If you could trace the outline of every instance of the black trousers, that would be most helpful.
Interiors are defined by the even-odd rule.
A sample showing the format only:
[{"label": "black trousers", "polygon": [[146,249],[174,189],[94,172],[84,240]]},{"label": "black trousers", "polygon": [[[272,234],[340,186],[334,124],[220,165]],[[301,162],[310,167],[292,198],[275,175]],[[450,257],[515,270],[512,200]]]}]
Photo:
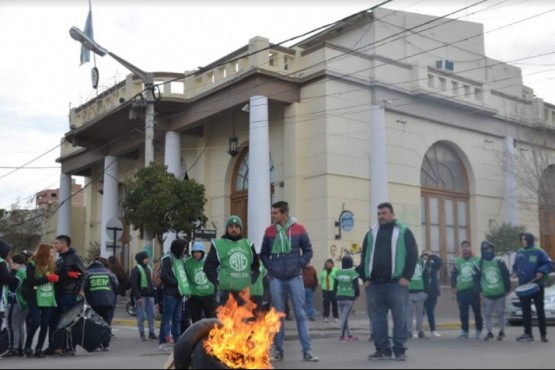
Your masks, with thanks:
[{"label": "black trousers", "polygon": [[188,301],[192,323],[194,323],[202,319],[202,314],[206,318],[215,318],[215,311],[216,303],[214,294],[208,296],[191,296]]},{"label": "black trousers", "polygon": [[[109,324],[110,324],[110,320],[112,316],[112,311],[113,313],[114,309],[112,306],[91,306],[91,308]],[[102,346],[105,348],[109,347],[111,339],[111,337],[109,334],[102,342]]]},{"label": "black trousers", "polygon": [[541,337],[546,336],[546,320],[544,308],[544,287],[540,287],[540,290],[535,294],[531,296],[525,297],[519,297],[523,314],[523,322],[525,335],[526,334],[532,335],[532,313],[531,306],[533,301],[535,306],[538,319],[539,328]]}]

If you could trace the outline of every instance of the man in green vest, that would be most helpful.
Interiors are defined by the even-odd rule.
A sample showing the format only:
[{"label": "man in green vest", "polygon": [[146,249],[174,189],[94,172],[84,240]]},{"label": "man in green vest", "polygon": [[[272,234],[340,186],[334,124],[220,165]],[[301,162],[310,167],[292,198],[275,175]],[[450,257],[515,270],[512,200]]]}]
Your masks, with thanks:
[{"label": "man in green vest", "polygon": [[481,245],[481,256],[478,273],[479,285],[483,298],[485,323],[488,332],[484,339],[486,341],[494,338],[492,316],[495,308],[499,323],[499,333],[497,339],[500,341],[505,338],[504,330],[505,326],[505,319],[504,315],[506,295],[510,292],[510,275],[506,264],[501,260],[495,257],[495,246],[487,240],[484,240]]},{"label": "man in green vest", "polygon": [[220,238],[212,241],[212,247],[209,252],[204,265],[204,271],[209,281],[217,287],[219,303],[219,305],[224,305],[231,293],[239,303],[243,303],[239,296],[239,292],[246,289],[251,289],[251,287],[257,280],[259,273],[260,262],[253,243],[244,237],[242,232],[243,226],[242,221],[237,215],[231,215],[226,222],[226,233]]},{"label": "man in green vest", "polygon": [[465,240],[461,242],[461,255],[456,258],[454,268],[451,277],[451,285],[453,293],[456,295],[460,316],[462,331],[458,338],[461,339],[468,339],[469,335],[469,309],[471,306],[474,314],[476,328],[475,339],[481,339],[481,333],[483,324],[481,310],[480,294],[476,282],[480,258],[474,255],[471,248],[470,242]]},{"label": "man in green vest", "polygon": [[[406,353],[407,329],[406,324],[409,293],[408,286],[413,275],[418,257],[418,250],[415,238],[411,230],[396,219],[393,207],[390,203],[386,202],[378,205],[377,209],[378,225],[373,226],[364,239],[360,265],[357,269],[361,278],[365,283],[367,303],[372,323],[372,333],[376,350],[374,354],[368,356],[368,360],[378,360],[391,359],[393,353],[397,361],[406,361]],[[393,347],[388,336],[388,322],[387,315],[391,311],[393,322]]]}]

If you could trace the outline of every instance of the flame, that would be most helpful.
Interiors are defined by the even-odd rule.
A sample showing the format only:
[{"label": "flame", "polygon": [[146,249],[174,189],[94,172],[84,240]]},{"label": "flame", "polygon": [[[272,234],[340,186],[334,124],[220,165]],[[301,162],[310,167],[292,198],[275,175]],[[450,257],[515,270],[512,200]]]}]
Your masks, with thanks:
[{"label": "flame", "polygon": [[216,313],[222,325],[211,330],[204,344],[205,351],[230,368],[253,369],[271,369],[269,352],[273,342],[274,336],[279,330],[281,325],[281,320],[285,315],[276,311],[272,308],[269,312],[258,314],[255,318],[253,311],[258,306],[249,299],[249,290],[240,293],[240,299],[247,303],[240,306],[231,294],[225,305],[217,308]]}]

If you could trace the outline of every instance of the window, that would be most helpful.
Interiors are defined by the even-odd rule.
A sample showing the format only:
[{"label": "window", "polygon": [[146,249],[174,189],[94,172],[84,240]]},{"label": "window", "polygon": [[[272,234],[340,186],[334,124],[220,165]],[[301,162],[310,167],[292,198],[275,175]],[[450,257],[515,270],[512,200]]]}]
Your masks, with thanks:
[{"label": "window", "polygon": [[426,154],[421,168],[422,246],[423,250],[428,249],[440,255],[444,262],[445,267],[441,271],[441,279],[443,283],[448,283],[450,268],[454,259],[460,252],[460,242],[469,238],[470,233],[469,226],[468,200],[469,196],[466,171],[461,160],[450,146],[444,143],[437,143],[430,148]]}]

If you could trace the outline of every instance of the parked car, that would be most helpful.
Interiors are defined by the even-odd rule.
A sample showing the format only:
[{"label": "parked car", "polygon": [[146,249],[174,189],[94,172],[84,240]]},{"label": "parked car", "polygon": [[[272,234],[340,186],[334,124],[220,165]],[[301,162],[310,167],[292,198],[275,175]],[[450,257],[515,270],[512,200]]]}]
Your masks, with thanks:
[{"label": "parked car", "polygon": [[[522,324],[523,319],[522,316],[522,311],[520,301],[513,289],[506,299],[505,312],[506,321],[511,325],[517,325]],[[547,322],[550,323],[555,324],[555,273],[550,273],[548,281],[545,289],[544,300],[544,308]],[[537,321],[537,317],[534,304],[532,302],[532,315],[533,321]]]}]

